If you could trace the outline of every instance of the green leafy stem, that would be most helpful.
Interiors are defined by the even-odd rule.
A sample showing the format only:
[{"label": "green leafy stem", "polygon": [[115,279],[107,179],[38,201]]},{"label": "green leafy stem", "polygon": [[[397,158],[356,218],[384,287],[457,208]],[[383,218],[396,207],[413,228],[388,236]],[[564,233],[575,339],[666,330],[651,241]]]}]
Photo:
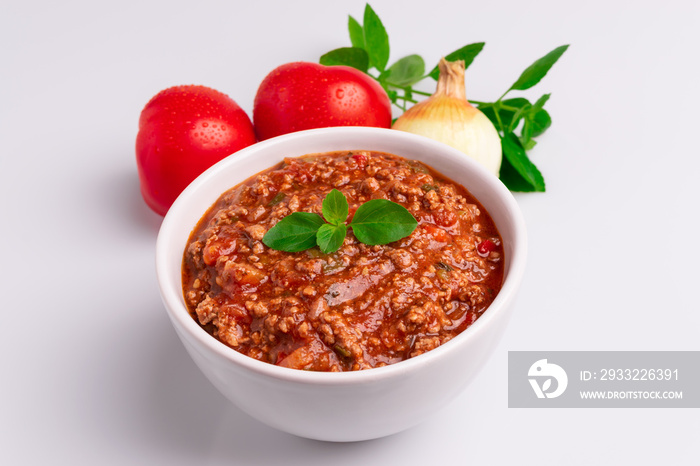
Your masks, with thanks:
[{"label": "green leafy stem", "polygon": [[345,223],[349,213],[349,207],[346,197],[336,189],[332,189],[322,202],[322,218],[320,214],[305,212],[295,212],[283,218],[264,235],[262,242],[273,249],[289,252],[298,252],[318,246],[323,253],[329,254],[338,250],[342,245],[347,234],[348,228],[352,228],[353,233],[358,241],[371,245],[387,244],[408,236],[416,229],[417,221],[409,211],[401,205],[385,199],[375,199],[362,204],[356,211],[349,225]]},{"label": "green leafy stem", "polygon": [[[551,125],[553,119],[543,107],[552,94],[544,94],[534,104],[523,97],[505,99],[511,91],[523,91],[531,88],[540,82],[569,46],[564,45],[556,48],[530,65],[508,89],[494,102],[471,100],[493,123],[501,138],[503,157],[500,178],[511,191],[545,191],[545,183],[542,175],[526,154],[536,145],[535,138],[543,134]],[[438,79],[439,73],[437,65],[426,74],[425,62],[421,56],[414,54],[403,57],[389,65],[390,48],[388,35],[382,21],[368,3],[364,11],[363,24],[351,16],[347,19],[351,46],[334,49],[320,57],[320,63],[329,66],[338,65],[351,66],[364,72],[379,82],[387,93],[392,103],[402,111],[419,101],[414,96],[428,96],[432,94],[415,89],[414,85],[427,78]],[[463,60],[467,69],[484,47],[484,41],[466,45],[446,55],[448,61]]]}]

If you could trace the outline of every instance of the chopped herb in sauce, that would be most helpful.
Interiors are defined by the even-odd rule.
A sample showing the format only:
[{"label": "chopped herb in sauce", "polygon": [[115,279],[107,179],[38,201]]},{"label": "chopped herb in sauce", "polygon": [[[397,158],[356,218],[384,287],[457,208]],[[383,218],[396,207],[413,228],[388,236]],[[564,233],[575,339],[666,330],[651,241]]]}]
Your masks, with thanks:
[{"label": "chopped herb in sauce", "polygon": [[413,173],[420,173],[429,174],[429,171],[426,166],[421,163],[417,161],[408,161],[407,163],[410,169]]},{"label": "chopped herb in sauce", "polygon": [[445,263],[441,261],[438,261],[435,265],[437,268],[450,272],[454,270],[454,268],[448,264]]},{"label": "chopped herb in sauce", "polygon": [[334,351],[339,354],[343,357],[348,358],[351,356],[351,352],[339,344],[334,344],[333,349]]},{"label": "chopped herb in sauce", "polygon": [[286,195],[284,192],[278,192],[270,201],[267,206],[273,206],[278,204],[285,199]]}]

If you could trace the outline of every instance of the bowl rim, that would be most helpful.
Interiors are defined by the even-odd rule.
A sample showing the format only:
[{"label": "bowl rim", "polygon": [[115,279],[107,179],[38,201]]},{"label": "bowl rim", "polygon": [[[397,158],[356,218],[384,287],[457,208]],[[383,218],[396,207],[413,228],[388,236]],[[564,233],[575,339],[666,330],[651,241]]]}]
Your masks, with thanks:
[{"label": "bowl rim", "polygon": [[[253,144],[218,162],[199,176],[180,194],[163,219],[156,242],[156,275],[160,293],[167,312],[177,330],[178,326],[207,350],[235,365],[257,374],[275,379],[303,384],[326,385],[338,385],[361,384],[414,372],[487,331],[493,321],[508,307],[516,292],[524,275],[527,247],[527,236],[524,218],[513,195],[499,179],[475,161],[450,146],[425,137],[397,130],[367,127],[331,127],[300,131],[279,136]],[[505,207],[506,215],[513,223],[513,252],[506,269],[504,283],[494,301],[474,323],[458,335],[442,345],[418,356],[386,366],[358,371],[328,372],[305,371],[282,367],[254,359],[235,350],[208,334],[190,315],[184,302],[181,282],[171,283],[166,259],[173,236],[179,231],[178,224],[180,216],[184,215],[186,200],[204,186],[221,171],[231,170],[229,166],[243,163],[258,152],[265,152],[300,139],[321,139],[335,134],[392,138],[434,147],[437,152],[451,152],[472,171],[476,173]],[[235,181],[232,187],[257,173],[250,173]]]}]

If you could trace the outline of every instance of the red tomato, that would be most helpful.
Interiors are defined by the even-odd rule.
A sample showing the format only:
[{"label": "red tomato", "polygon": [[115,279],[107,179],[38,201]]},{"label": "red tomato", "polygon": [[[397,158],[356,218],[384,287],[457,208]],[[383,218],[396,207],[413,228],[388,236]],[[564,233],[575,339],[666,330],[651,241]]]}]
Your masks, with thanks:
[{"label": "red tomato", "polygon": [[373,79],[359,70],[344,66],[328,66],[305,62],[296,62],[283,65],[272,71],[262,82],[255,97],[253,117],[256,134],[260,140],[292,132],[308,129],[335,126],[369,126],[389,128],[391,124],[391,103],[384,89]]},{"label": "red tomato", "polygon": [[188,85],[171,87],[162,91],[150,100],[141,112],[136,143],[136,155],[142,195],[147,204],[160,215],[164,215],[181,191],[200,174],[215,163],[229,155],[256,142],[253,126],[247,114],[228,95],[204,86]]}]

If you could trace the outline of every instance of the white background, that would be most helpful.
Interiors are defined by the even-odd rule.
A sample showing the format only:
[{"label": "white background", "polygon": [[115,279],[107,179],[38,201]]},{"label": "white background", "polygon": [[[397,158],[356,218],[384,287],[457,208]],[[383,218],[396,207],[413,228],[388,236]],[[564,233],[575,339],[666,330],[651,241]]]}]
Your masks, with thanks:
[{"label": "white background", "polygon": [[695,1],[588,1],[582,2],[372,1],[391,37],[392,61],[410,53],[422,54],[430,68],[442,55],[470,42],[486,41],[486,47],[467,73],[467,95],[478,100],[496,99],[531,62],[560,44],[572,46],[528,98],[552,92],[547,106],[555,122],[530,155],[547,179],[547,193],[515,195],[527,220],[530,243],[528,268],[512,321],[498,349],[476,381],[450,405],[416,428],[381,440],[349,444],[331,444],[296,438],[259,424],[228,403],[197,370],[175,335],[159,298],[154,272],[154,243],[161,220],[140,199],[134,153],[138,114],[155,92],[172,85],[195,83],[214,87],[232,96],[250,115],[258,83],[277,65],[296,60],[316,61],[323,52],[349,44],[346,29],[347,13],[361,19],[364,1],[165,2],[4,2],[0,16],[0,235],[2,323],[0,329],[0,464],[205,464],[286,465],[429,464],[699,465],[700,409],[508,409],[507,404],[507,352],[519,350],[699,350],[700,310],[697,301],[700,253],[698,115],[699,99],[700,4]]}]

